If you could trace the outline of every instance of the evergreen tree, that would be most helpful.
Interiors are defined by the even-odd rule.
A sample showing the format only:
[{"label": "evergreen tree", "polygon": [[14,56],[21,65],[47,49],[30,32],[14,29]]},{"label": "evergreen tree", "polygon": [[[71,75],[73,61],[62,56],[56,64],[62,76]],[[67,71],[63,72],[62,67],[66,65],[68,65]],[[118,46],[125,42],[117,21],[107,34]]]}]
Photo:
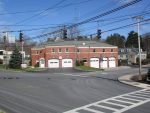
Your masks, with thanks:
[{"label": "evergreen tree", "polygon": [[20,69],[21,68],[22,60],[22,54],[20,53],[18,48],[17,47],[16,45],[11,56],[9,63],[9,67],[15,69]]},{"label": "evergreen tree", "polygon": [[[133,31],[131,31],[128,35],[126,43],[126,47],[131,48],[138,48],[138,33],[137,33]],[[141,42],[141,47],[143,50],[143,45],[142,38],[140,36]]]},{"label": "evergreen tree", "polygon": [[112,35],[107,37],[106,42],[106,43],[117,46],[120,48],[124,48],[125,44],[125,37],[120,35],[121,34],[116,33],[112,34]]}]

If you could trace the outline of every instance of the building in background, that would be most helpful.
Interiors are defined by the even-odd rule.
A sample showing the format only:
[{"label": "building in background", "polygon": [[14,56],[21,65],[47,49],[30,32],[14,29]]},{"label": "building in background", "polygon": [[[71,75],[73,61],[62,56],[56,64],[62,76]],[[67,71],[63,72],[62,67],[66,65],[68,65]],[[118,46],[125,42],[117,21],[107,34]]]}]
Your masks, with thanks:
[{"label": "building in background", "polygon": [[[134,64],[137,63],[137,58],[139,58],[139,52],[138,48],[119,48],[118,51],[119,49],[118,54],[118,59],[120,63],[125,63],[126,61],[126,65],[130,64]],[[144,60],[147,58],[147,53],[143,51],[142,50],[141,48],[141,59]]]},{"label": "building in background", "polygon": [[[8,64],[9,61],[13,52],[14,51],[10,51],[0,50],[0,59],[2,64]],[[24,59],[25,59],[26,55],[25,56],[25,51],[22,52],[22,51],[19,52],[22,54]],[[6,56],[7,56],[7,57],[6,58]]]},{"label": "building in background", "polygon": [[48,44],[41,46],[35,47],[31,49],[31,54],[32,66],[38,66],[42,68],[46,68],[44,67],[51,68],[71,68],[76,66],[76,63],[81,61],[85,64],[84,65],[96,68],[109,68],[118,66],[118,47],[104,43],[97,41],[60,41],[58,42],[52,42]]}]

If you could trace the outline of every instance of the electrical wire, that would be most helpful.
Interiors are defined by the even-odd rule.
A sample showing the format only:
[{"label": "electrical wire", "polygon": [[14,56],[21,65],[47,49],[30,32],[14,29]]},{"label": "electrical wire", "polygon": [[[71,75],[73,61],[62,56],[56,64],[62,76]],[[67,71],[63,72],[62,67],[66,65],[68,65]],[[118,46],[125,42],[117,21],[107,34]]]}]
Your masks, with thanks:
[{"label": "electrical wire", "polygon": [[[135,4],[143,0],[135,0],[130,2],[126,4],[125,4],[113,9],[101,14],[91,18],[85,20],[76,24],[74,24],[65,28],[70,29],[77,26],[88,23],[92,21],[97,20],[97,19],[110,14],[125,8]],[[60,32],[63,30],[61,29],[59,30],[58,30],[48,33],[37,36],[38,37],[46,36],[49,35]]]},{"label": "electrical wire", "polygon": [[52,6],[42,11],[41,12],[34,15],[25,19],[20,21],[14,24],[17,24],[22,23],[27,21],[40,15],[51,9],[52,9],[66,1],[68,0],[62,0]]},{"label": "electrical wire", "polygon": [[[0,32],[0,33],[9,32],[14,32],[27,31],[34,31],[44,29],[53,28],[62,27],[65,25],[61,25],[61,26],[50,27],[38,28],[26,29],[18,30],[10,31],[6,31]],[[105,26],[116,23],[128,20],[129,19],[131,19],[136,16],[139,16],[139,15],[135,15],[127,18],[124,18],[117,20],[112,21],[113,22],[106,23],[102,26]],[[150,12],[149,12],[142,14],[140,13],[140,17],[141,16],[150,14]],[[98,20],[99,21],[108,21],[108,20],[111,21],[109,19],[105,19],[107,20]],[[92,29],[96,27],[96,26],[92,27],[89,29]],[[94,22],[98,22],[96,21],[91,21]],[[111,17],[110,19],[112,19]],[[1,25],[0,24],[0,26],[1,26]],[[86,31],[86,30],[85,29],[85,31]]]}]

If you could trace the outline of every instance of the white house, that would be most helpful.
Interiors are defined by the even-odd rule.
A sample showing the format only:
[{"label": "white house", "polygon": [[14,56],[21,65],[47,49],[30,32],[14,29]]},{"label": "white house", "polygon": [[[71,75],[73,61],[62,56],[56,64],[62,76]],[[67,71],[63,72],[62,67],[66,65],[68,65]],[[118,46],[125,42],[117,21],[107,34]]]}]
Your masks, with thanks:
[{"label": "white house", "polygon": [[[8,60],[9,61],[13,51],[10,51],[0,50],[0,58],[3,62],[3,64],[6,64],[6,60],[8,64]],[[23,56],[24,59],[25,57],[25,51],[22,52],[21,50],[20,52]],[[6,56],[7,56],[7,57],[6,58]]]}]

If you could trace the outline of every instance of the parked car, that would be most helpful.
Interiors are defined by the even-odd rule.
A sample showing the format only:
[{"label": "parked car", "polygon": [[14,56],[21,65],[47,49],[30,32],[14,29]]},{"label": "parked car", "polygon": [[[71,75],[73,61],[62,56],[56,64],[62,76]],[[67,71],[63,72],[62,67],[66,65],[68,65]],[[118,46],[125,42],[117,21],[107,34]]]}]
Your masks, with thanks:
[{"label": "parked car", "polygon": [[150,68],[149,68],[147,73],[147,77],[146,80],[149,81],[150,81]]}]

